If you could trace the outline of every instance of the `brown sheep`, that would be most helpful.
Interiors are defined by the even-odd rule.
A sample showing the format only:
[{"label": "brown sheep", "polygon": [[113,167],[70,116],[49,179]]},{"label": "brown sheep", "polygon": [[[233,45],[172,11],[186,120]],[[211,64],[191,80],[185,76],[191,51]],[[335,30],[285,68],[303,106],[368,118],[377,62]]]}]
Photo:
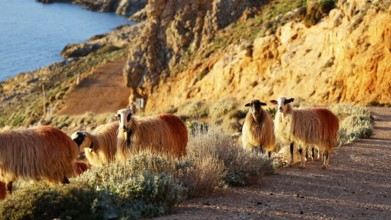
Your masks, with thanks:
[{"label": "brown sheep", "polygon": [[[275,135],[285,144],[294,142],[300,145],[302,149],[298,149],[301,155],[301,163],[300,168],[305,168],[305,153],[307,152],[307,148],[311,145],[317,147],[322,153],[323,161],[322,168],[327,169],[329,162],[331,152],[336,142],[338,129],[339,129],[339,120],[332,112],[324,108],[315,108],[293,109],[290,104],[294,99],[287,99],[283,96],[277,100],[271,100],[271,103],[278,105],[278,107],[275,119]],[[292,153],[293,149],[291,144],[291,165],[293,162],[293,157]]]},{"label": "brown sheep", "polygon": [[268,154],[269,158],[271,157],[271,153],[276,150],[275,143],[274,128],[273,121],[270,116],[261,106],[267,103],[260,102],[257,98],[251,102],[246,104],[245,106],[250,108],[246,116],[242,131],[242,140],[243,148],[249,151],[256,151],[258,150],[263,151]]},{"label": "brown sheep", "polygon": [[37,126],[39,127],[27,128],[11,129],[0,131],[0,180],[5,182],[9,193],[12,193],[12,183],[18,179],[23,179],[39,181],[43,180],[52,184],[69,183],[68,177],[74,176],[74,163],[78,155],[78,149],[73,140],[60,130],[54,127],[48,126]]},{"label": "brown sheep", "polygon": [[117,111],[120,123],[117,141],[117,152],[119,161],[123,161],[128,157],[132,150],[136,150],[149,149],[157,153],[164,153],[170,156],[179,157],[186,155],[186,148],[188,140],[188,131],[186,126],[182,120],[176,116],[171,114],[163,114],[141,118],[133,116],[131,109],[122,109]]}]

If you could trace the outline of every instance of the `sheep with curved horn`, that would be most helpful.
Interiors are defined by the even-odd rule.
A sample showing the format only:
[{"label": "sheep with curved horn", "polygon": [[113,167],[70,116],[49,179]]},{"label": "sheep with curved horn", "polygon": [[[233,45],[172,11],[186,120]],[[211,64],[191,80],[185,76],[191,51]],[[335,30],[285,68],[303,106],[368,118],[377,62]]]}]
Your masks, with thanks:
[{"label": "sheep with curved horn", "polygon": [[[293,97],[289,99],[282,97],[277,100],[271,100],[271,103],[279,106],[275,117],[275,134],[283,143],[287,144],[294,142],[301,146],[299,150],[301,157],[301,168],[305,168],[305,153],[309,145],[317,147],[322,154],[322,159],[323,161],[322,168],[327,169],[332,149],[336,142],[338,129],[339,129],[339,120],[330,110],[323,108],[313,108],[295,109],[291,107],[290,103],[294,101]],[[293,164],[293,156],[291,155],[291,158],[290,164]],[[292,154],[293,148],[291,143],[291,153]]]},{"label": "sheep with curved horn", "polygon": [[181,157],[186,155],[186,148],[188,140],[188,131],[186,126],[180,118],[171,114],[161,114],[142,118],[134,116],[132,109],[127,108],[118,110],[119,126],[117,141],[117,155],[119,160],[123,161],[130,155],[133,150],[138,150],[149,149],[157,153],[164,153],[170,156]]},{"label": "sheep with curved horn", "polygon": [[263,151],[268,154],[269,158],[271,157],[271,153],[275,151],[275,141],[274,128],[273,121],[270,116],[261,106],[265,106],[267,104],[257,99],[255,99],[245,105],[245,106],[250,108],[246,116],[244,124],[242,130],[242,140],[243,148],[249,151],[256,151],[258,150]]}]

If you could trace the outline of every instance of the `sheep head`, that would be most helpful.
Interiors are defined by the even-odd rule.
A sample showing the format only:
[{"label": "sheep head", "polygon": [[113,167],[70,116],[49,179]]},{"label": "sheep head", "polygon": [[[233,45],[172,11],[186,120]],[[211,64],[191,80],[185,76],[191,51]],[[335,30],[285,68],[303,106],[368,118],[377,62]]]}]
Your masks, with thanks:
[{"label": "sheep head", "polygon": [[93,145],[93,143],[91,139],[87,134],[87,132],[83,131],[77,131],[71,135],[72,140],[78,145],[79,151],[83,151],[86,148],[92,151]]},{"label": "sheep head", "polygon": [[290,107],[290,105],[289,104],[294,101],[294,98],[287,99],[286,97],[280,97],[279,99],[275,100],[271,100],[270,102],[275,105],[278,105],[278,111],[284,114],[287,113],[287,112]]},{"label": "sheep head", "polygon": [[262,107],[260,106],[265,106],[266,104],[266,103],[259,101],[261,100],[255,99],[249,103],[245,104],[246,107],[250,107],[250,110],[253,117],[256,121],[260,121],[258,119],[260,118],[262,113],[261,110]]},{"label": "sheep head", "polygon": [[121,109],[117,111],[117,116],[119,120],[119,132],[123,132],[125,136],[126,143],[130,146],[131,140],[131,132],[132,134],[131,127],[131,120],[133,113],[132,109],[128,108],[124,109]]}]

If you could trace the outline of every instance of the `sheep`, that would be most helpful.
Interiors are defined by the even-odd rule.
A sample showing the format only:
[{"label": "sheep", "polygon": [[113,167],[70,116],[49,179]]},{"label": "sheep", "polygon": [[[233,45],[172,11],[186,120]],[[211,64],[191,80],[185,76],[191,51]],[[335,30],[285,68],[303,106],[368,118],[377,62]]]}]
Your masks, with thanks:
[{"label": "sheep", "polygon": [[76,143],[62,131],[54,127],[48,126],[36,126],[38,127],[13,129],[4,130],[0,132],[0,180],[6,183],[7,190],[11,195],[13,182],[18,179],[22,179],[39,181],[43,180],[52,184],[69,183],[68,177],[71,177],[74,173],[74,162],[78,155],[78,149]]},{"label": "sheep", "polygon": [[82,152],[84,150],[86,158],[91,165],[99,167],[112,162],[115,160],[117,139],[118,125],[119,125],[118,121],[113,122],[98,126],[98,127],[91,132],[83,131],[77,131],[72,134],[72,139],[76,142]]},{"label": "sheep", "polygon": [[245,119],[242,130],[242,142],[243,148],[249,151],[255,151],[260,150],[268,153],[268,157],[271,158],[271,153],[275,151],[275,143],[274,126],[272,118],[270,116],[261,106],[265,106],[267,104],[257,99],[253,99],[250,103],[245,104],[246,107],[250,107]]},{"label": "sheep", "polygon": [[117,140],[117,157],[119,161],[125,161],[126,159],[133,150],[139,151],[137,150],[149,149],[157,153],[163,153],[170,156],[181,157],[186,155],[186,148],[188,140],[188,131],[186,126],[182,120],[176,116],[171,114],[162,114],[141,118],[133,116],[133,111],[128,108],[118,110],[119,126],[119,130]]},{"label": "sheep", "polygon": [[275,118],[275,135],[285,144],[291,144],[291,159],[290,164],[293,165],[293,142],[294,142],[300,145],[299,151],[301,155],[301,161],[300,168],[305,168],[305,158],[304,153],[306,152],[309,145],[313,145],[318,148],[322,155],[322,162],[323,160],[322,168],[327,169],[328,168],[330,156],[332,149],[336,142],[338,129],[339,129],[339,119],[330,110],[323,108],[315,108],[293,109],[289,103],[293,102],[294,98],[289,99],[282,97],[277,100],[271,100],[270,102],[276,105],[278,104],[278,109]]}]

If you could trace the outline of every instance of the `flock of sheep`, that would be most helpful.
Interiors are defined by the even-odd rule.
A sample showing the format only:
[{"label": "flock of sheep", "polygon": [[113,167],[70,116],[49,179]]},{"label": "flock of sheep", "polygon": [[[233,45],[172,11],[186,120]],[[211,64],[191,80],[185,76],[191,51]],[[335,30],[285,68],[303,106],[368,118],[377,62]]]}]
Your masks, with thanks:
[{"label": "flock of sheep", "polygon": [[[64,184],[69,183],[68,178],[77,176],[87,168],[85,164],[76,161],[79,153],[84,151],[86,158],[91,166],[101,166],[116,161],[124,161],[136,151],[143,149],[149,149],[153,152],[166,154],[178,158],[186,155],[186,148],[188,140],[188,129],[182,120],[173,114],[162,114],[143,118],[134,116],[132,109],[122,109],[117,112],[118,120],[98,127],[93,132],[77,131],[70,137],[57,128],[49,126],[40,126],[29,128],[8,129],[0,132],[0,179],[6,187],[7,192],[12,194],[13,182],[19,179],[42,181],[54,184]],[[246,116],[242,131],[242,143],[244,148],[250,151],[255,151],[267,153],[269,157],[276,149],[276,138],[283,144],[291,144],[291,165],[293,161],[293,143],[297,145],[301,154],[301,163],[300,167],[304,168],[305,164],[304,154],[310,146],[315,147],[322,153],[323,167],[327,169],[332,148],[336,141],[339,124],[338,118],[329,110],[322,108],[293,109],[290,104],[295,99],[287,99],[283,97],[276,100],[272,100],[271,103],[278,105],[274,122],[270,116],[262,107],[265,103],[255,100],[245,105],[250,108]]]}]

